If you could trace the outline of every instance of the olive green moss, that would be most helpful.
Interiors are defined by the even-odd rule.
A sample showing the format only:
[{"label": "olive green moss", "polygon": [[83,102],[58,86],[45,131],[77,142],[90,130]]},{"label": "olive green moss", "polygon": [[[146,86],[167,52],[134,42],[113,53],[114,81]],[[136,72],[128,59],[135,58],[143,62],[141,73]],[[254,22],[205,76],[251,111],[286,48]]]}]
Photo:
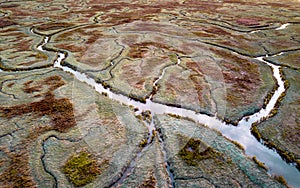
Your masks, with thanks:
[{"label": "olive green moss", "polygon": [[[191,138],[183,148],[178,153],[182,160],[186,163],[191,166],[195,166],[197,165],[197,161],[199,161],[207,159],[214,159],[217,157],[221,156],[221,154],[210,147],[205,145],[202,141],[197,139]],[[201,152],[200,150],[201,147]]]},{"label": "olive green moss", "polygon": [[176,63],[177,63],[178,59],[176,54],[169,54],[169,58],[171,62]]},{"label": "olive green moss", "polygon": [[87,184],[91,182],[100,174],[100,170],[99,165],[98,165],[96,160],[94,160],[90,153],[85,152],[82,152],[77,155],[71,157],[66,163],[63,167],[63,171],[69,180],[76,186],[82,186]]}]

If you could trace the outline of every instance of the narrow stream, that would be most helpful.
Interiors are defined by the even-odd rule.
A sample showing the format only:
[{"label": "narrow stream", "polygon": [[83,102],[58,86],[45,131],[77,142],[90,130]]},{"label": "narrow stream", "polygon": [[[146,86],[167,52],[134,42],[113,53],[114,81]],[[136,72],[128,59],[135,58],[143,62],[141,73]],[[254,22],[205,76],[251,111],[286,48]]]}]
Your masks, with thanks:
[{"label": "narrow stream", "polygon": [[[149,132],[147,140],[147,144],[142,149],[135,157],[123,173],[120,179],[113,184],[112,187],[119,187],[124,181],[133,171],[136,165],[137,160],[141,157],[144,152],[150,147],[150,144],[152,144],[155,138],[153,137],[154,131],[156,129],[154,124],[153,115],[151,112],[151,121],[149,122],[146,120],[144,120],[144,123],[147,125]],[[173,174],[170,169],[170,164],[169,166],[167,154],[164,143],[162,137],[158,132],[157,135],[164,158],[164,160],[167,172],[170,179],[170,183],[172,184],[172,187],[174,187],[174,178]]]},{"label": "narrow stream", "polygon": [[[173,65],[171,65],[164,68],[163,69],[161,75],[154,81],[153,86],[153,90],[156,91],[158,90],[158,86],[157,84],[164,76],[166,72],[166,69],[170,67],[170,66],[175,66]],[[174,64],[176,65],[180,65],[181,61],[182,60],[178,57],[180,56],[176,54],[177,58],[177,64]],[[149,98],[151,101],[153,98],[154,93],[152,93]]]},{"label": "narrow stream", "polygon": [[[273,70],[273,74],[277,81],[279,86],[278,88],[267,105],[265,109],[262,109],[258,112],[250,116],[243,118],[238,124],[238,126],[227,125],[216,117],[211,117],[207,115],[194,112],[195,111],[165,105],[153,102],[150,98],[146,100],[146,103],[142,103],[137,101],[132,100],[126,96],[111,92],[109,88],[105,89],[101,84],[97,83],[94,79],[90,78],[85,74],[74,70],[68,67],[60,65],[61,63],[66,57],[65,53],[60,52],[54,63],[54,67],[59,68],[66,72],[73,74],[79,81],[86,83],[95,89],[99,93],[105,92],[109,98],[127,105],[131,105],[138,109],[137,114],[141,113],[144,111],[149,111],[153,114],[164,114],[169,113],[190,118],[202,124],[204,124],[210,127],[218,130],[225,136],[232,140],[236,141],[244,146],[247,156],[255,156],[269,168],[269,174],[282,175],[287,181],[289,185],[296,187],[300,185],[300,172],[292,165],[288,164],[275,152],[257,141],[255,137],[251,134],[250,130],[252,123],[257,122],[268,116],[280,96],[285,90],[283,81],[280,76],[279,70],[279,66],[271,64],[263,60],[263,57],[255,58],[258,60],[269,65]],[[49,42],[49,38],[45,37],[43,43],[37,47],[39,50],[44,51],[43,46]],[[153,123],[149,128],[149,135],[155,128]],[[178,64],[180,64],[180,59],[178,59]],[[165,75],[163,71],[161,75]],[[154,85],[158,82],[156,81]]]},{"label": "narrow stream", "polygon": [[[41,44],[37,46],[37,49],[40,51],[44,51],[43,49],[43,45],[44,46],[49,42],[50,38],[51,37],[45,36],[42,43]],[[30,31],[33,32],[33,30]]]}]

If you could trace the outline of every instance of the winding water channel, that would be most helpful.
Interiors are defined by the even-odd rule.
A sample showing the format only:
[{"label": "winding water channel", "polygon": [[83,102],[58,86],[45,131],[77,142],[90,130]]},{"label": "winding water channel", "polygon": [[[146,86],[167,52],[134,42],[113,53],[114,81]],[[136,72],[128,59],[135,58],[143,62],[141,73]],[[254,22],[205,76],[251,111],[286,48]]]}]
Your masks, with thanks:
[{"label": "winding water channel", "polygon": [[[296,187],[300,185],[300,172],[292,165],[287,163],[274,151],[268,148],[261,143],[251,134],[250,130],[252,123],[258,122],[267,117],[275,105],[281,95],[285,90],[284,83],[280,75],[279,66],[274,65],[263,60],[264,57],[259,57],[255,59],[267,64],[273,69],[273,75],[276,80],[279,87],[277,89],[265,109],[262,109],[258,112],[252,115],[243,118],[238,124],[238,126],[228,125],[216,117],[212,117],[204,114],[197,113],[191,110],[168,106],[151,101],[151,97],[145,101],[147,103],[143,103],[130,99],[129,97],[111,92],[109,88],[105,89],[101,84],[97,83],[94,79],[90,78],[85,74],[74,70],[66,66],[62,66],[61,63],[66,57],[65,53],[58,51],[57,58],[54,63],[54,68],[59,68],[66,72],[70,73],[75,76],[78,80],[87,84],[94,88],[98,93],[106,93],[109,98],[120,102],[127,105],[131,105],[136,108],[138,108],[137,114],[147,110],[154,114],[164,114],[169,113],[190,118],[202,124],[204,124],[211,128],[219,130],[224,136],[241,144],[244,146],[246,154],[251,157],[255,156],[268,167],[270,174],[282,175],[287,181],[289,185]],[[36,48],[41,51],[47,51],[44,47],[50,40],[50,37],[45,36],[42,43]],[[149,123],[149,133],[150,135],[155,128],[153,123]],[[161,76],[154,83],[153,85],[155,88],[158,81],[164,73],[164,70]],[[178,64],[180,63],[180,59],[178,59]]]}]

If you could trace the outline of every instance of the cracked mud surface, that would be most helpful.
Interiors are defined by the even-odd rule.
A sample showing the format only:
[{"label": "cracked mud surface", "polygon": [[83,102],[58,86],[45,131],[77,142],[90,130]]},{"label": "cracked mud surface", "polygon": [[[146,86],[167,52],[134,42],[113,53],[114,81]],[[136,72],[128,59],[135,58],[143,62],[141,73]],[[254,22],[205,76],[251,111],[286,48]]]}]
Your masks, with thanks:
[{"label": "cracked mud surface", "polygon": [[[292,187],[300,186],[300,155],[299,102],[300,2],[295,0],[279,1],[264,0],[247,2],[242,0],[226,1],[200,1],[188,0],[168,1],[91,0],[73,1],[56,0],[52,1],[0,1],[0,187],[7,187],[202,187],[285,187],[285,183],[278,177],[283,176]],[[276,157],[283,164],[290,163],[291,172],[288,176],[276,170],[266,162],[269,171],[265,170],[252,157],[247,140],[255,138],[260,140],[255,143],[263,148],[263,154],[269,152],[268,147],[276,150],[280,154]],[[273,102],[276,103],[267,115],[249,125],[243,125],[244,119],[253,115]],[[81,178],[66,173],[64,166],[73,158],[85,152],[91,159],[83,159],[68,167],[81,172]],[[280,81],[274,77],[275,65],[280,71],[285,89],[279,98],[272,99]],[[235,127],[240,130],[246,127],[244,139],[233,140]],[[234,132],[224,133],[222,126],[229,127]],[[214,130],[215,121],[221,128]],[[91,168],[93,177],[86,175]],[[101,85],[108,90],[101,90],[97,84]],[[193,116],[182,117],[187,112]],[[203,117],[212,121],[198,120]],[[240,140],[246,151],[241,149]],[[269,160],[261,156],[260,160]]]}]

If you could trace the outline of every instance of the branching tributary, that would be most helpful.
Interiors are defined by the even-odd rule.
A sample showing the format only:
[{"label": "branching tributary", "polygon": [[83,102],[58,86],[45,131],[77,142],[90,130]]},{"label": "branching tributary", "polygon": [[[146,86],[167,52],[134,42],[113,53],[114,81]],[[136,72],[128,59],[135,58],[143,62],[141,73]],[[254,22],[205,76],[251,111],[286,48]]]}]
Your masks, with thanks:
[{"label": "branching tributary", "polygon": [[[196,113],[194,111],[181,108],[168,106],[163,104],[156,103],[151,100],[151,97],[146,100],[146,103],[142,103],[138,101],[133,100],[126,96],[114,93],[108,88],[104,88],[101,84],[96,82],[94,79],[90,78],[84,73],[79,72],[69,67],[60,65],[61,63],[66,57],[66,52],[58,52],[58,56],[54,63],[54,67],[59,68],[66,72],[70,73],[75,76],[78,80],[87,84],[94,88],[98,93],[107,93],[107,96],[112,99],[120,102],[129,106],[130,105],[138,109],[137,114],[141,114],[142,112],[149,111],[153,114],[173,114],[184,117],[187,117],[207,126],[218,130],[225,136],[232,140],[236,141],[245,147],[245,151],[248,156],[255,156],[269,168],[269,173],[284,176],[288,183],[293,186],[300,185],[300,178],[299,180],[300,172],[292,165],[287,163],[275,152],[256,140],[256,138],[251,134],[250,129],[252,124],[260,121],[268,117],[281,95],[285,92],[284,83],[280,75],[279,66],[274,65],[263,60],[264,57],[259,57],[255,59],[267,64],[273,69],[273,75],[277,82],[278,87],[264,110],[263,108],[258,112],[252,115],[243,118],[238,124],[238,126],[229,125],[220,120],[216,117],[212,117],[205,114]],[[48,50],[44,47],[49,41],[51,37],[45,36],[42,43],[36,48],[42,52]],[[149,123],[149,138],[152,137],[152,131],[155,130],[153,123]],[[156,88],[158,80],[164,75],[164,69],[159,79],[154,82],[153,87]],[[130,164],[129,171],[132,169],[134,164]],[[148,139],[147,147],[150,143],[152,139]],[[170,178],[172,179],[172,174],[170,174]],[[125,172],[126,175],[131,173]],[[178,59],[178,63],[180,63],[180,59]]]}]

